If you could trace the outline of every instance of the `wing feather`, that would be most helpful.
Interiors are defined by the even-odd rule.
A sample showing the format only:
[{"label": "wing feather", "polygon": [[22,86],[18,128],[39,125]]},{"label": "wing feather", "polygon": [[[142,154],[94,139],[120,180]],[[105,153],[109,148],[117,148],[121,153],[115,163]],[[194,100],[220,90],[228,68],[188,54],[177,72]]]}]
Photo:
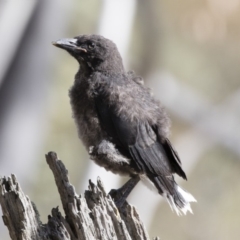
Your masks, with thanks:
[{"label": "wing feather", "polygon": [[186,176],[181,167],[181,162],[176,152],[167,138],[165,142],[160,142],[156,132],[154,131],[154,127],[147,122],[132,121],[128,120],[126,116],[123,116],[116,111],[116,106],[111,106],[105,102],[103,97],[99,96],[95,101],[97,111],[101,126],[105,129],[111,140],[122,154],[132,160],[132,164],[137,167],[139,171],[145,173],[146,175],[159,176],[171,176],[174,172],[186,179]]},{"label": "wing feather", "polygon": [[181,167],[181,161],[178,155],[178,154],[168,139],[167,138],[163,144],[163,146],[169,159],[171,159],[171,164],[174,171],[174,173],[176,173],[184,179],[187,180],[186,174],[184,172]]}]

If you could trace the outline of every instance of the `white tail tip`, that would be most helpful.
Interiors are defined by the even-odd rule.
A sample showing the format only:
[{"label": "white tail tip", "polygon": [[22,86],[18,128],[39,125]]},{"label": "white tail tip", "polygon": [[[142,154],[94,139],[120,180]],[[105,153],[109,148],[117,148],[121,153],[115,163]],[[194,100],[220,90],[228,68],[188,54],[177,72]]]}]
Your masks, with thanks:
[{"label": "white tail tip", "polygon": [[193,214],[190,204],[190,202],[197,202],[195,198],[189,193],[186,192],[178,186],[177,185],[177,190],[178,192],[182,197],[185,201],[185,203],[183,207],[181,208],[175,204],[173,197],[168,195],[167,198],[167,200],[172,210],[174,210],[177,214],[178,216],[183,214],[186,215],[188,211]]}]

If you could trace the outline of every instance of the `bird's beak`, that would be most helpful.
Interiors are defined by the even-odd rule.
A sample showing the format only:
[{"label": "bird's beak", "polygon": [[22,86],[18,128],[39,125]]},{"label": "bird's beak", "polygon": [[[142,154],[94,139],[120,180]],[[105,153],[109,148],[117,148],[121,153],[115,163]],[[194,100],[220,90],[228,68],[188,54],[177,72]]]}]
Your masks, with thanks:
[{"label": "bird's beak", "polygon": [[86,52],[88,51],[84,48],[77,46],[77,40],[73,38],[68,38],[66,39],[60,39],[56,41],[52,42],[53,45],[60,48],[67,50],[79,50],[85,52]]}]

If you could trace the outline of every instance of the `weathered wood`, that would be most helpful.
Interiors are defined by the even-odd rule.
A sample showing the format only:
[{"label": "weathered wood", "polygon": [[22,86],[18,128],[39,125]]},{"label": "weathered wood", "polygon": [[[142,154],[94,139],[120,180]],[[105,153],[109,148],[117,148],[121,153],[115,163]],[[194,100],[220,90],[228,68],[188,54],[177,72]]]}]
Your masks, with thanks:
[{"label": "weathered wood", "polygon": [[0,178],[0,203],[2,208],[3,216],[2,216],[4,223],[8,228],[11,239],[16,240],[40,240],[38,239],[48,240],[52,239],[57,240],[83,240],[93,240],[97,239],[102,240],[150,240],[144,226],[135,208],[127,203],[121,209],[117,209],[112,199],[105,191],[102,183],[99,178],[96,185],[89,180],[89,189],[85,191],[84,196],[77,194],[74,187],[70,182],[68,176],[68,172],[61,160],[58,160],[56,153],[51,152],[46,155],[46,160],[53,173],[63,206],[65,217],[63,217],[58,208],[53,208],[51,214],[48,218],[48,223],[42,224],[35,204],[31,202],[28,196],[24,194],[15,176]]},{"label": "weathered wood", "polygon": [[5,225],[8,227],[10,236],[13,239],[40,239],[38,232],[39,225],[38,216],[34,210],[34,208],[29,198],[24,194],[17,181],[15,175],[11,175],[11,177],[5,178],[5,177],[0,180],[0,201],[2,209],[3,214],[2,218]]}]

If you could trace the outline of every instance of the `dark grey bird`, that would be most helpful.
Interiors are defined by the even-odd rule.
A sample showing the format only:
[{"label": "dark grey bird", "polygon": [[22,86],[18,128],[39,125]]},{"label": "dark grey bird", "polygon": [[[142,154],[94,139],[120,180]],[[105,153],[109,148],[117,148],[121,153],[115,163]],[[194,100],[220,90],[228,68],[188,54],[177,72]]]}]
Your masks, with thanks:
[{"label": "dark grey bird", "polygon": [[126,198],[137,183],[141,180],[150,182],[157,190],[159,194],[165,197],[172,208],[179,214],[184,213],[188,211],[192,212],[190,202],[196,201],[192,195],[186,192],[178,186],[174,179],[175,173],[186,180],[186,176],[181,166],[181,162],[177,153],[168,139],[169,131],[169,119],[164,109],[158,101],[153,97],[148,88],[144,86],[142,78],[135,75],[134,72],[126,72],[123,65],[122,59],[115,44],[111,41],[99,35],[82,35],[69,39],[60,39],[52,44],[65,50],[77,60],[79,64],[79,69],[75,76],[75,81],[69,92],[72,109],[79,136],[89,153],[91,159],[104,168],[115,173],[128,175],[132,178],[121,188],[110,192],[118,207],[121,207]]}]

